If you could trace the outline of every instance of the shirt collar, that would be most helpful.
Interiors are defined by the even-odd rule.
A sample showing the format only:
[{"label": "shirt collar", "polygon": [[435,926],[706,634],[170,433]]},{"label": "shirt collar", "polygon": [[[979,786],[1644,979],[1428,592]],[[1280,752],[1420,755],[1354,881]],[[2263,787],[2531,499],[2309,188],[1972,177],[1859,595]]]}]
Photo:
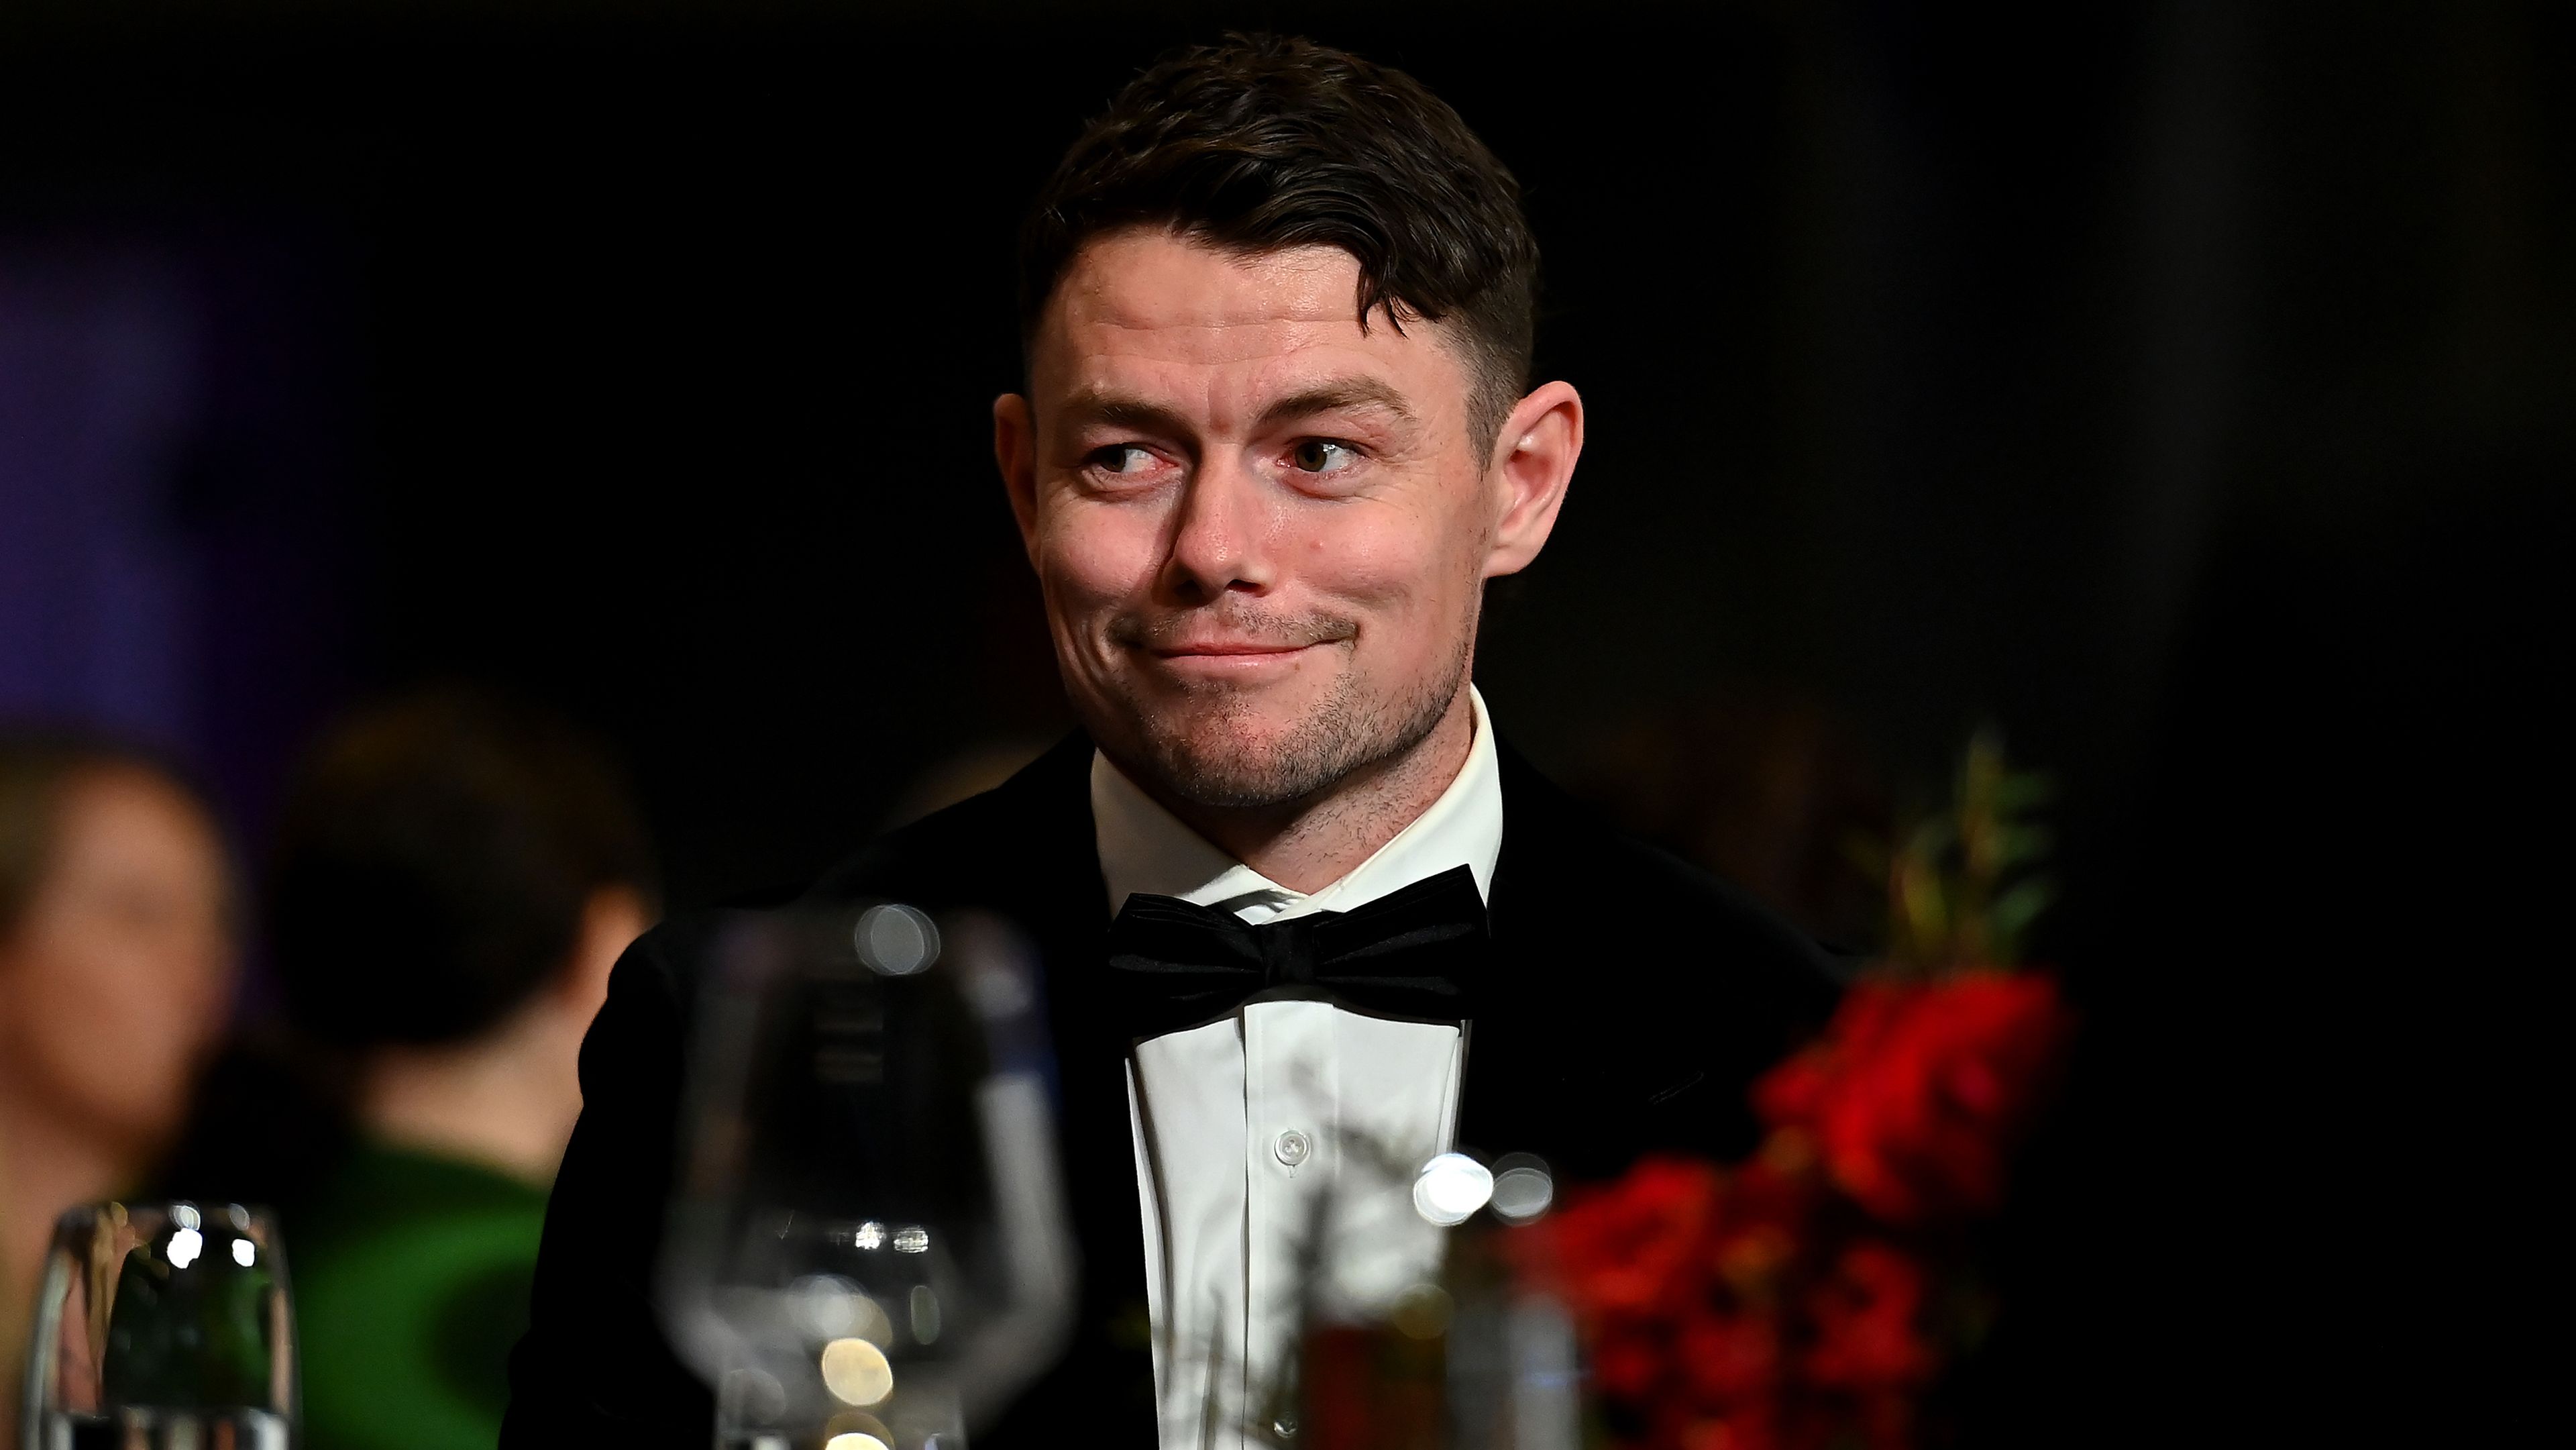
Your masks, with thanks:
[{"label": "shirt collar", "polygon": [[1095,751],[1089,781],[1097,848],[1112,914],[1134,893],[1159,894],[1229,910],[1252,924],[1329,910],[1346,911],[1461,865],[1469,867],[1480,895],[1487,893],[1503,838],[1500,774],[1490,721],[1480,694],[1470,685],[1473,737],[1468,758],[1451,784],[1426,810],[1352,872],[1313,893],[1298,893],[1267,879],[1194,831],[1136,786],[1107,756]]}]

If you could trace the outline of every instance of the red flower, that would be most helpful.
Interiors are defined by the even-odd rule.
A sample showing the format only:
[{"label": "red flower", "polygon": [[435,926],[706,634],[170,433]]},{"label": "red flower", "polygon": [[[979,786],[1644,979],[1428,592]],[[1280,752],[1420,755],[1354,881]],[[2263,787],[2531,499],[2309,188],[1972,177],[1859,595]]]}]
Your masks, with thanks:
[{"label": "red flower", "polygon": [[1752,1407],[1733,1411],[1722,1416],[1689,1420],[1679,1424],[1669,1436],[1659,1437],[1662,1442],[1676,1446],[1678,1450],[1775,1450],[1780,1444],[1774,1417],[1766,1407]]},{"label": "red flower", "polygon": [[1705,1313],[1688,1320],[1678,1337],[1676,1348],[1686,1381],[1704,1406],[1722,1409],[1762,1397],[1776,1389],[1781,1361],[1778,1328],[1766,1315]]},{"label": "red flower", "polygon": [[1926,1220],[1992,1208],[2001,1196],[2006,1155],[2063,1043],[2068,1017],[2049,978],[1979,973],[1927,984],[1864,983],[1852,989],[1826,1037],[1762,1079],[1755,1104],[1772,1129],[1759,1156],[1732,1168],[1676,1158],[1647,1159],[1609,1188],[1570,1191],[1557,1215],[1506,1242],[1523,1275],[1547,1282],[1573,1310],[1583,1332],[1595,1388],[1617,1410],[1611,1424],[1643,1450],[1908,1450],[1916,1438],[1917,1402],[1941,1363],[1925,1324],[1933,1269],[1899,1244],[1937,1249],[1948,1237],[1909,1231]]},{"label": "red flower", "polygon": [[1603,1324],[1592,1345],[1592,1375],[1604,1394],[1621,1401],[1640,1402],[1647,1401],[1661,1384],[1670,1368],[1671,1352],[1662,1335],[1639,1321]]},{"label": "red flower", "polygon": [[1679,1312],[1689,1301],[1695,1282],[1690,1270],[1704,1248],[1708,1227],[1717,1211],[1724,1181],[1713,1165],[1670,1158],[1643,1160],[1613,1189],[1577,1195],[1550,1222],[1547,1238],[1555,1253],[1555,1267],[1572,1299],[1586,1312],[1597,1315],[1666,1316]]},{"label": "red flower", "polygon": [[1928,1380],[1935,1364],[1933,1353],[1918,1333],[1925,1294],[1924,1272],[1912,1258],[1882,1243],[1864,1241],[1849,1246],[1810,1296],[1807,1307],[1817,1335],[1803,1366],[1807,1378],[1819,1387],[1864,1393],[1905,1391]]},{"label": "red flower", "polygon": [[1828,1174],[1854,1201],[1886,1222],[1904,1224],[1943,1214],[1992,1210],[2001,1200],[2007,1152],[2056,1058],[2069,1022],[2053,981],[2044,975],[1979,972],[1932,983],[1863,982],[1850,988],[1824,1040],[1775,1069],[1756,1086],[1756,1105],[1768,1123],[1813,1134]]}]

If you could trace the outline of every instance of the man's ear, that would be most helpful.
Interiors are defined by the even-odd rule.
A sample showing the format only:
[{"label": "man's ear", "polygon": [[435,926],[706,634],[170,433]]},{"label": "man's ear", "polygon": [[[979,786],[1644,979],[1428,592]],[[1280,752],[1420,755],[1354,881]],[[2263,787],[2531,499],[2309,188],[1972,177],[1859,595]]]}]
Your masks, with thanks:
[{"label": "man's ear", "polygon": [[998,396],[993,405],[995,459],[1027,552],[1034,561],[1035,543],[1036,442],[1032,409],[1027,398],[1015,393]]},{"label": "man's ear", "polygon": [[1583,404],[1576,390],[1564,381],[1551,381],[1530,392],[1511,412],[1497,436],[1487,475],[1500,513],[1483,575],[1488,578],[1517,573],[1535,560],[1551,533],[1579,458],[1584,436]]}]

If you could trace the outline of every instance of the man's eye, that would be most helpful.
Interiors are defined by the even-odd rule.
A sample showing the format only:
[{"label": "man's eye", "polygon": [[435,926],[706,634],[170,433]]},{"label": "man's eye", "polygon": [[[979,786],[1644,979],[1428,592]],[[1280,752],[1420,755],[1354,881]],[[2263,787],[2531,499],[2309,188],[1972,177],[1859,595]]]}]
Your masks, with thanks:
[{"label": "man's eye", "polygon": [[1089,457],[1088,462],[1091,467],[1103,473],[1122,476],[1141,474],[1151,468],[1155,460],[1154,455],[1147,449],[1134,445],[1110,445],[1096,450]]},{"label": "man's eye", "polygon": [[1324,439],[1301,440],[1290,452],[1289,461],[1298,471],[1318,475],[1331,475],[1345,470],[1358,460],[1356,451],[1346,444]]}]

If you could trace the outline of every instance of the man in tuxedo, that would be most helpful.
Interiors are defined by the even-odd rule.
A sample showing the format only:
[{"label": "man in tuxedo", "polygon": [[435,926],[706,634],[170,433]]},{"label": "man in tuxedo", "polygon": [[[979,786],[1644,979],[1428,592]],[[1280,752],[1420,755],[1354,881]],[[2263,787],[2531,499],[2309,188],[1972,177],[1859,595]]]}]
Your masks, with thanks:
[{"label": "man in tuxedo", "polygon": [[[1366,1195],[1372,1164],[1418,1165],[1441,1151],[1537,1153],[1566,1178],[1608,1176],[1646,1150],[1739,1153],[1753,1141],[1744,1090],[1831,1007],[1831,964],[1804,936],[1719,882],[1595,823],[1502,743],[1470,679],[1484,582],[1529,566],[1553,530],[1584,439],[1583,402],[1564,381],[1528,386],[1537,255],[1510,175],[1449,107],[1406,76],[1306,42],[1254,39],[1178,54],[1133,81],[1072,148],[1037,200],[1022,240],[1026,388],[994,404],[995,456],[1042,593],[1064,685],[1084,727],[1001,787],[880,839],[812,889],[812,904],[891,897],[935,912],[975,908],[1014,921],[1042,959],[1060,1092],[1057,1133],[1084,1267],[1072,1348],[986,1438],[1176,1444],[1294,1439],[1295,1425],[1252,1409],[1287,1357],[1312,1259],[1299,1240],[1327,1198]],[[663,1344],[650,1299],[695,965],[712,927],[683,920],[650,934],[620,967],[583,1052],[584,1114],[556,1186],[504,1444],[704,1444],[711,1400]],[[1357,1213],[1334,1232],[1412,1244],[1421,1222]]]}]

